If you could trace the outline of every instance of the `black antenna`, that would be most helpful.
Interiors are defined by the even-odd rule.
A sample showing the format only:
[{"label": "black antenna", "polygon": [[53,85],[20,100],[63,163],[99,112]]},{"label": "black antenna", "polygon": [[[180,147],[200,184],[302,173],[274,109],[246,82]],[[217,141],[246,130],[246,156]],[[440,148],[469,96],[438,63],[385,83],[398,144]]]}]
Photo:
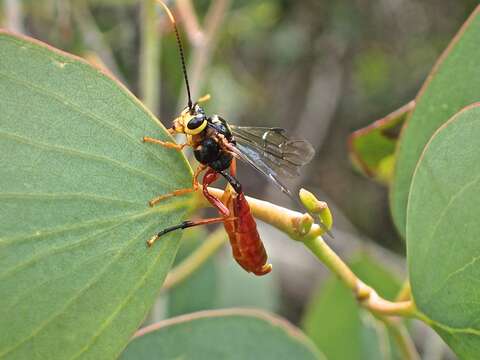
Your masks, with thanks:
[{"label": "black antenna", "polygon": [[180,55],[182,66],[187,91],[188,99],[188,108],[192,111],[193,104],[192,102],[190,88],[187,73],[185,62],[185,60],[182,43],[179,34],[176,24],[175,18],[174,17],[170,10],[164,2],[160,0],[156,1],[164,8],[167,13],[168,17],[169,17],[174,29],[176,37]]}]

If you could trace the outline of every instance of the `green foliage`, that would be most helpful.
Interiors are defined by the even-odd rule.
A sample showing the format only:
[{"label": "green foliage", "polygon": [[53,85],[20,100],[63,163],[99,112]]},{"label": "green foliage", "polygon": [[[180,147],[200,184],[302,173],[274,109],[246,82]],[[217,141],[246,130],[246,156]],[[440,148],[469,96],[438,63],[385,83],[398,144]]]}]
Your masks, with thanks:
[{"label": "green foliage", "polygon": [[[392,345],[385,326],[366,311],[360,308],[350,289],[345,286],[337,277],[331,276],[314,296],[303,319],[303,327],[306,333],[324,353],[330,359],[383,359],[393,359]],[[377,263],[366,254],[363,254],[351,263],[351,267],[361,279],[378,290],[379,294],[391,300],[399,289],[399,282],[390,272]]]},{"label": "green foliage", "polygon": [[[166,294],[168,306],[167,309],[168,317],[171,317],[202,310],[210,309],[214,306],[217,295],[218,284],[216,279],[217,275],[217,269],[213,258],[211,258],[206,262],[190,276],[172,289]],[[183,236],[181,246],[175,261],[175,265],[177,265],[187,258],[199,245],[201,242],[205,241],[208,235],[207,231],[203,227],[186,230]]]},{"label": "green foliage", "polygon": [[148,208],[147,201],[155,196],[190,184],[191,173],[183,156],[178,152],[142,143],[142,136],[147,135],[167,139],[164,128],[125,88],[83,61],[36,42],[1,32],[0,37],[0,154],[1,159],[0,194],[0,327],[0,357],[17,358],[112,358],[121,351],[150,308],[176,253],[179,233],[172,234],[149,250],[144,243],[154,232],[181,219],[189,206],[189,198],[185,197],[166,202],[155,208]]},{"label": "green foliage", "polygon": [[[165,294],[168,304],[168,317],[176,316],[196,311],[210,309],[217,309],[233,307],[252,307],[274,312],[278,309],[279,290],[275,275],[260,277],[255,277],[251,274],[245,272],[230,256],[230,245],[226,242],[226,257],[211,258],[189,277]],[[205,230],[196,228],[185,232],[180,250],[174,263],[179,263],[194,251],[201,242],[205,241],[207,234]]]},{"label": "green foliage", "polygon": [[394,180],[391,190],[391,208],[394,220],[399,232],[404,236],[406,231],[406,213],[408,196],[415,167],[427,142],[435,131],[452,116],[464,107],[479,100],[480,88],[479,66],[480,50],[478,43],[480,36],[480,6],[471,16],[453,40],[436,65],[416,99],[416,107],[403,130],[397,153],[396,166]]},{"label": "green foliage", "polygon": [[409,270],[413,295],[418,308],[429,318],[433,326],[451,347],[464,359],[477,359],[480,347],[480,323],[478,317],[480,310],[480,295],[478,291],[478,280],[480,276],[480,233],[479,210],[480,178],[480,154],[479,150],[480,128],[480,103],[464,109],[445,124],[435,133],[427,145],[419,161],[413,178],[408,205],[407,218],[407,238]]},{"label": "green foliage", "polygon": [[[150,209],[146,204],[152,197],[191,185],[191,170],[181,153],[141,142],[143,135],[169,140],[164,128],[124,87],[84,61],[31,40],[0,32],[0,155],[2,165],[0,175],[0,358],[113,358],[119,355],[148,312],[177,253],[179,232],[167,235],[149,251],[144,242],[158,230],[181,220],[192,205],[191,197],[174,198]],[[478,279],[480,258],[478,208],[480,169],[480,104],[470,105],[480,98],[479,64],[480,8],[476,9],[439,61],[416,99],[416,109],[403,108],[365,129],[351,139],[350,148],[355,164],[367,175],[390,185],[395,162],[395,180],[391,188],[392,210],[396,226],[407,239],[409,271],[414,300],[424,321],[437,331],[460,357],[471,360],[479,356],[480,343]],[[259,312],[231,310],[199,313],[167,321],[136,337],[121,356],[138,359],[157,357],[234,358],[322,358],[311,341],[289,324]],[[333,276],[315,297],[304,318],[304,328],[318,346],[332,359],[394,359],[400,356],[385,325],[359,307],[350,290]],[[230,259],[227,266],[211,258],[199,270],[168,293],[168,316],[225,306],[255,306],[275,311],[278,307],[278,289],[274,276],[254,280]],[[285,6],[274,0],[265,3],[241,2],[225,28],[246,43],[262,47],[268,33],[280,19]],[[372,96],[386,95],[394,62],[383,48],[374,46],[356,60],[355,80]],[[357,275],[385,298],[392,299],[400,286],[391,274],[365,255],[350,265]],[[294,39],[310,41],[307,31],[290,24],[275,36],[269,56],[285,66],[304,56],[301,42],[288,49],[282,45]],[[218,97],[231,112],[247,107],[231,70],[222,65],[210,71],[210,81],[233,91],[220,91],[233,102]],[[163,66],[178,69],[178,55],[174,38],[168,37]],[[203,230],[192,231],[177,261],[189,255],[206,235]],[[392,131],[408,117],[395,158],[396,139]],[[183,74],[177,70],[168,76],[176,82],[164,86],[178,88]],[[89,0],[90,5],[110,5],[113,0]],[[277,117],[266,115],[263,125],[276,125]],[[350,15],[351,8],[340,6],[335,13]],[[360,24],[350,21],[347,33]]]},{"label": "green foliage", "polygon": [[257,277],[244,271],[232,258],[228,258],[226,263],[217,264],[218,268],[218,279],[219,287],[216,308],[235,307],[252,307],[273,312],[278,310],[280,300],[280,292],[275,273],[272,273],[267,276]]},{"label": "green foliage", "polygon": [[390,184],[393,176],[393,171],[395,156],[394,152],[396,147],[398,138],[397,133],[405,121],[409,113],[414,107],[414,102],[412,101],[394,112],[366,127],[356,131],[350,135],[348,143],[350,156],[352,162],[359,170],[364,175],[372,178],[386,185]]},{"label": "green foliage", "polygon": [[[478,66],[480,55],[478,40],[480,36],[480,7],[476,8],[440,59],[417,97],[415,106],[405,125],[398,145],[395,176],[391,191],[391,208],[397,228],[407,241],[409,272],[413,298],[423,320],[435,329],[461,358],[473,359],[478,357],[480,346],[480,331],[478,317],[480,299],[478,293],[480,247],[478,243],[480,228],[478,220],[478,201],[480,170],[479,140],[480,136],[480,107],[479,103],[480,85]],[[382,127],[377,123],[352,135],[350,145],[355,161],[364,172],[376,175],[375,168],[381,162],[385,146],[381,147],[379,138]]]},{"label": "green foliage", "polygon": [[236,310],[212,311],[193,314],[170,320],[159,324],[144,334],[133,339],[121,357],[122,360],[133,359],[137,360],[157,358],[162,359],[172,359],[176,358],[213,360],[218,359],[281,359],[321,359],[325,358],[315,348],[311,341],[296,328],[284,321],[258,311]]},{"label": "green foliage", "polygon": [[388,58],[388,53],[382,49],[373,47],[359,54],[358,58],[356,59],[355,74],[356,80],[361,88],[366,92],[366,96],[372,96],[376,94],[385,92],[391,80],[392,67],[393,60]]}]

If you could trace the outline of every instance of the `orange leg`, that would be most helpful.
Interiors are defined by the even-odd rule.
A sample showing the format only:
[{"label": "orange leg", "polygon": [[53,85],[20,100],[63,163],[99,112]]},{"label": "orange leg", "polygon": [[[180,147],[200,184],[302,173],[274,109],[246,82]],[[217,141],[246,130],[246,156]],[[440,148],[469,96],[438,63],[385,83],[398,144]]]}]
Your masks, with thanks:
[{"label": "orange leg", "polygon": [[230,167],[230,174],[235,177],[236,175],[236,159],[237,158],[233,157]]},{"label": "orange leg", "polygon": [[143,137],[143,140],[144,142],[153,143],[160,145],[164,147],[174,149],[181,150],[188,145],[187,143],[181,144],[174,143],[172,142],[168,142],[156,139],[149,137]]},{"label": "orange leg", "polygon": [[195,171],[193,178],[192,188],[188,188],[175,190],[173,192],[162,195],[155,198],[149,201],[149,206],[153,207],[154,206],[160,202],[166,199],[176,196],[178,196],[190,193],[197,191],[199,186],[198,183],[198,177],[202,171],[203,171],[208,167],[204,166],[206,165],[200,164]]},{"label": "orange leg", "polygon": [[194,221],[189,220],[173,226],[168,227],[164,229],[155,235],[147,241],[147,246],[151,247],[155,241],[156,241],[162,236],[172,231],[183,229],[196,226],[216,223],[223,222],[228,222],[236,219],[230,212],[227,206],[219,199],[214,196],[208,192],[208,186],[218,178],[218,173],[212,169],[209,168],[203,179],[203,194],[212,205],[219,211],[222,216],[219,217]]}]

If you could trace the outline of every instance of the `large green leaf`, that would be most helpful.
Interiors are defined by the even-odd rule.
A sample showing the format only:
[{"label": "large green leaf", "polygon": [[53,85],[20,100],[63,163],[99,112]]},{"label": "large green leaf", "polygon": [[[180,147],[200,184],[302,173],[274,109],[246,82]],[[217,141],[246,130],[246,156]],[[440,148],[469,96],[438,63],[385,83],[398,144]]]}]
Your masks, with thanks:
[{"label": "large green leaf", "polygon": [[[385,326],[377,320],[369,313],[360,308],[350,289],[345,286],[337,277],[331,276],[314,296],[303,318],[303,327],[306,333],[324,353],[330,359],[347,359],[351,360],[376,359],[382,360],[393,359],[395,350]],[[399,288],[399,282],[389,271],[385,269],[366,254],[362,254],[355,260],[351,264],[352,269],[362,280],[376,289],[381,296],[392,300]]]},{"label": "large green leaf", "polygon": [[190,197],[169,200],[155,208],[148,208],[147,201],[157,195],[189,185],[192,176],[183,156],[179,152],[140,142],[144,134],[167,139],[164,128],[125,88],[85,62],[33,40],[0,32],[0,331],[0,358],[30,359],[113,358],[122,350],[150,307],[174,258],[178,245],[178,233],[166,237],[149,251],[144,242],[156,231],[181,219],[188,206]]},{"label": "large green leaf", "polygon": [[222,359],[239,360],[248,359],[277,360],[282,359],[289,360],[324,359],[308,338],[299,330],[285,321],[259,311],[234,309],[229,310],[205,311],[170,319],[141,330],[129,345],[120,358],[124,360],[161,359],[204,359],[209,360]]},{"label": "large green leaf", "polygon": [[480,5],[463,26],[452,42],[438,61],[416,99],[416,105],[412,115],[408,120],[400,139],[397,155],[393,185],[391,189],[391,208],[396,226],[401,235],[405,236],[406,209],[409,190],[414,170],[420,156],[426,144],[434,132],[452,116],[464,107],[478,100],[480,93],[480,48],[479,44],[480,34]]},{"label": "large green leaf", "polygon": [[409,270],[413,295],[418,308],[427,316],[439,333],[463,359],[477,359],[480,352],[480,294],[479,290],[480,268],[480,223],[479,219],[480,191],[480,103],[467,108],[459,113],[438,130],[427,145],[416,169],[409,198],[407,217],[407,241]]}]

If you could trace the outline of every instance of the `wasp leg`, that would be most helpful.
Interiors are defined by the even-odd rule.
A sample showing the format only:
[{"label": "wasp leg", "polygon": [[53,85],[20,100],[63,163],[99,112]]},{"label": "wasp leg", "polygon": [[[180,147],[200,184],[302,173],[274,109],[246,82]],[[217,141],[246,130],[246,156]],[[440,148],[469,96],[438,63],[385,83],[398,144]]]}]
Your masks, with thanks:
[{"label": "wasp leg", "polygon": [[230,169],[230,174],[234,177],[236,176],[236,172],[237,168],[236,163],[236,159],[237,158],[233,157],[231,162]]},{"label": "wasp leg", "polygon": [[[229,183],[233,188],[237,194],[241,194],[243,192],[242,187],[242,186],[238,180],[226,170],[224,170],[219,173],[229,182]],[[233,169],[234,173],[236,169],[235,168],[231,168],[232,171]]]},{"label": "wasp leg", "polygon": [[197,191],[199,186],[198,181],[198,177],[202,171],[203,171],[208,167],[204,166],[206,165],[200,164],[195,171],[194,176],[193,174],[192,188],[188,188],[175,190],[173,192],[162,195],[159,196],[149,201],[149,206],[152,207],[164,200],[169,198],[186,194],[191,193]]},{"label": "wasp leg", "polygon": [[173,226],[168,227],[164,229],[155,235],[147,241],[147,246],[150,247],[162,236],[170,232],[180,229],[184,229],[196,226],[223,222],[227,219],[224,217],[217,217],[215,218],[205,219],[194,221],[189,220]]},{"label": "wasp leg", "polygon": [[162,146],[168,148],[174,149],[181,150],[185,147],[188,146],[188,143],[180,144],[175,143],[171,142],[168,142],[145,136],[144,138],[143,136],[143,142],[154,143]]},{"label": "wasp leg", "polygon": [[198,99],[196,103],[202,103],[210,100],[211,99],[211,95],[209,94],[205,94],[207,95],[204,95]]},{"label": "wasp leg", "polygon": [[222,216],[226,217],[230,217],[230,212],[221,200],[216,197],[208,192],[208,186],[212,183],[218,179],[218,173],[210,167],[203,177],[202,188],[203,193],[206,199],[220,212]]}]

